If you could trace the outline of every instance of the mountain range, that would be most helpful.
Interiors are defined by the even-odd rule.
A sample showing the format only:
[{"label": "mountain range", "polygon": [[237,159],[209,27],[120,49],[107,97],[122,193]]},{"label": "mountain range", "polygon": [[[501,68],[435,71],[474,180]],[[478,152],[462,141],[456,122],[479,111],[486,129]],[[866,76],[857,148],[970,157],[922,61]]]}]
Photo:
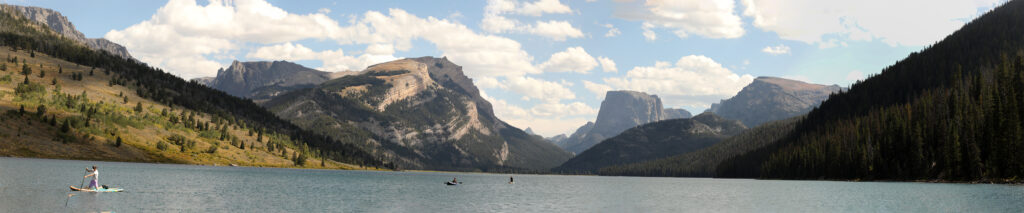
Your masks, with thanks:
[{"label": "mountain range", "polygon": [[579,128],[567,138],[556,143],[567,151],[575,153],[581,153],[605,139],[615,136],[627,129],[644,124],[663,120],[679,118],[687,118],[692,115],[684,109],[663,109],[662,100],[657,96],[641,92],[621,90],[623,91],[608,91],[600,107],[596,121],[587,123]]},{"label": "mountain range", "polygon": [[614,165],[633,163],[676,155],[690,152],[710,146],[722,140],[745,131],[748,128],[738,121],[725,119],[709,112],[687,119],[669,119],[641,125],[627,130],[616,136],[605,140],[581,153],[555,169],[557,171],[571,173],[586,173],[595,172],[601,168]]},{"label": "mountain range", "polygon": [[496,117],[490,103],[483,99],[470,79],[463,74],[461,67],[444,58],[423,57],[393,61],[371,66],[360,72],[330,73],[307,68],[288,62],[234,62],[231,67],[218,71],[217,77],[203,80],[210,86],[238,96],[252,98],[279,116],[307,129],[330,135],[360,146],[378,156],[408,169],[474,170],[519,169],[547,169],[558,165],[569,158],[568,153],[536,136],[509,125]]}]

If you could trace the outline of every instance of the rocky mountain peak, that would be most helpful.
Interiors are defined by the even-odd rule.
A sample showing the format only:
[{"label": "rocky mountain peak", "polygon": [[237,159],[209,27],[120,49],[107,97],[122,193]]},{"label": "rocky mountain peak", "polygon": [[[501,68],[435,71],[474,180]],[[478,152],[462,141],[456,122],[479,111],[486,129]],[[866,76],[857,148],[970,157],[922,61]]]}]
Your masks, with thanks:
[{"label": "rocky mountain peak", "polygon": [[712,106],[709,110],[725,118],[739,120],[748,126],[753,127],[769,121],[784,119],[802,114],[817,106],[831,94],[843,90],[837,85],[828,86],[803,82],[795,80],[773,77],[759,77],[745,87],[735,96]]},{"label": "rocky mountain peak", "polygon": [[290,87],[296,87],[316,85],[331,79],[331,73],[320,71],[305,67],[301,65],[286,61],[267,61],[243,62],[234,60],[229,67],[218,70],[217,76],[207,85],[217,89],[239,97],[253,97],[256,90],[265,87],[273,86],[285,90]]},{"label": "rocky mountain peak", "polygon": [[601,105],[596,121],[583,126],[579,129],[568,139],[558,145],[571,152],[580,153],[603,140],[614,136],[630,128],[644,124],[668,119],[685,118],[690,117],[690,113],[682,109],[663,109],[662,101],[658,96],[636,91],[619,90],[621,91],[608,91]]},{"label": "rocky mountain peak", "polygon": [[72,23],[68,19],[60,13],[51,9],[37,7],[2,4],[0,7],[5,10],[10,11],[15,11],[20,14],[25,18],[33,21],[48,27],[54,32],[61,36],[78,42],[92,49],[104,51],[117,56],[128,59],[132,58],[125,47],[105,39],[101,38],[90,39],[76,29]]}]

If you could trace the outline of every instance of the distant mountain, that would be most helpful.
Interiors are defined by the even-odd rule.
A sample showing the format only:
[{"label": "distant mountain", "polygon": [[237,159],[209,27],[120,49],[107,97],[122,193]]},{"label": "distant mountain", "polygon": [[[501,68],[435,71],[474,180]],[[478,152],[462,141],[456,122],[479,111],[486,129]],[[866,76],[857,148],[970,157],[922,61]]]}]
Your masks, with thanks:
[{"label": "distant mountain", "polygon": [[642,125],[628,130],[614,137],[605,140],[571,159],[554,170],[556,171],[574,173],[585,173],[594,172],[600,168],[615,165],[633,163],[672,156],[698,150],[712,145],[720,141],[748,129],[738,121],[725,119],[711,113],[704,113],[689,119],[677,119],[665,120]]},{"label": "distant mountain", "polygon": [[309,88],[342,75],[353,74],[353,72],[330,73],[309,68],[288,61],[273,61],[243,62],[235,61],[227,68],[218,70],[216,78],[198,78],[193,80],[235,96],[254,99],[261,102],[294,89]]},{"label": "distant mountain", "polygon": [[713,112],[725,118],[739,120],[748,126],[753,127],[769,121],[779,120],[804,114],[817,106],[831,94],[839,92],[843,89],[837,85],[825,86],[827,85],[812,84],[794,80],[772,77],[759,77],[745,87],[735,96],[713,105],[709,111]]},{"label": "distant mountain", "polygon": [[669,119],[673,119],[688,118],[692,117],[692,114],[688,111],[684,109],[675,109],[667,108],[663,110],[663,115],[665,120]]},{"label": "distant mountain", "polygon": [[105,51],[116,56],[127,59],[132,59],[126,48],[118,44],[102,38],[86,38],[81,32],[77,31],[73,24],[64,16],[60,13],[51,9],[27,6],[7,5],[0,5],[4,11],[14,14],[19,14],[28,19],[34,21],[50,28],[54,32],[61,36],[81,43],[92,49]]},{"label": "distant mountain", "polygon": [[555,146],[560,146],[560,144],[564,143],[564,141],[568,139],[568,138],[569,137],[564,134],[560,134],[552,137],[546,138],[544,139],[551,143],[557,145]]},{"label": "distant mountain", "polygon": [[688,111],[681,109],[664,109],[660,98],[655,95],[651,95],[641,92],[622,90],[624,91],[608,91],[601,105],[596,121],[585,125],[581,127],[559,146],[566,150],[575,153],[580,153],[607,138],[615,136],[627,129],[640,125],[657,121],[674,118],[686,118],[691,115]]},{"label": "distant mountain", "polygon": [[539,135],[535,133],[532,129],[533,128],[529,128],[528,126],[528,128],[524,130],[524,132],[530,135]]},{"label": "distant mountain", "polygon": [[718,165],[727,159],[771,145],[788,134],[803,116],[799,116],[783,120],[768,122],[721,141],[703,149],[673,156],[629,164],[623,164],[604,167],[598,170],[598,174],[612,176],[656,176],[679,177],[714,177]]},{"label": "distant mountain", "polygon": [[504,122],[494,116],[490,103],[483,99],[470,79],[463,74],[461,67],[443,58],[424,57],[412,59],[403,59],[371,66],[358,74],[330,80],[310,88],[300,89],[275,97],[263,105],[269,109],[303,127],[337,137],[360,145],[372,151],[377,155],[410,169],[473,170],[491,171],[509,168],[546,169],[559,165],[570,157],[568,153],[545,141],[539,136],[531,135]]}]

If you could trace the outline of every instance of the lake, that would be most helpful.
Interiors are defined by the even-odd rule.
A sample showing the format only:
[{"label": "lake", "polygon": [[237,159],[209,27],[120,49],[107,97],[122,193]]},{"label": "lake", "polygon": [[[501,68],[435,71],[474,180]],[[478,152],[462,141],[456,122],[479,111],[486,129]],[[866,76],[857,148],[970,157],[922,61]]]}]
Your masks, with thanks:
[{"label": "lake", "polygon": [[[501,212],[1019,212],[1024,211],[1024,185],[811,181],[789,181],[733,179],[617,177],[542,175],[514,175],[516,184],[507,184],[510,175],[436,172],[390,172],[231,167],[12,158],[0,158],[0,212],[82,212],[103,211],[126,212]],[[111,193],[69,192],[68,186],[81,184],[85,166],[100,166],[101,184],[124,188],[127,192]],[[465,184],[448,187],[442,183],[456,177]]]}]

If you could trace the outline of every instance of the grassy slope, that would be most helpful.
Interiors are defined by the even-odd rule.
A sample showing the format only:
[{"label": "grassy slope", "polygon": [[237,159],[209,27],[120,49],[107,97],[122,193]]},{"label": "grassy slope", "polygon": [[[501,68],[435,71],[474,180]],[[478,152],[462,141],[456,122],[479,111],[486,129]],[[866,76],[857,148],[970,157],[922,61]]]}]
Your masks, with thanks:
[{"label": "grassy slope", "polygon": [[[11,111],[0,116],[0,156],[150,162],[257,166],[355,169],[359,167],[329,160],[323,168],[319,159],[312,157],[302,166],[295,165],[290,159],[296,148],[291,142],[281,138],[268,136],[258,143],[255,135],[250,136],[247,130],[235,125],[228,128],[228,132],[247,144],[245,149],[240,149],[226,141],[200,136],[200,132],[180,124],[171,123],[168,116],[162,116],[161,111],[166,109],[178,114],[182,112],[181,107],[173,108],[138,97],[132,89],[116,85],[108,86],[110,78],[97,68],[93,77],[88,74],[91,68],[49,57],[39,53],[32,57],[26,51],[13,51],[7,47],[1,47],[0,56],[18,57],[18,63],[3,62],[7,67],[7,71],[0,71],[0,80],[9,75],[11,80],[0,81],[0,111]],[[52,84],[53,79],[57,80],[63,94],[78,95],[85,91],[90,103],[99,106],[102,115],[94,116],[87,127],[80,124],[71,131],[72,142],[61,142],[60,125],[66,119],[81,119],[85,116],[76,109],[70,109],[54,103],[57,95]],[[29,77],[30,81],[44,85],[46,89],[41,98],[22,98],[13,91],[26,77],[20,74],[22,59],[34,70]],[[176,134],[196,142],[195,146],[183,152],[166,138]],[[281,156],[281,151],[268,152],[266,144],[273,138],[286,145],[287,158]],[[47,105],[46,117],[56,116],[58,123],[52,126],[35,114],[40,104]],[[200,113],[197,119],[202,122],[211,122],[211,116]],[[72,79],[72,73],[82,73],[84,80],[78,81]],[[119,135],[125,144],[119,148],[113,145]],[[141,102],[144,109],[140,114],[132,109]],[[27,112],[23,116],[15,113],[23,104]],[[213,154],[204,152],[215,144],[219,149]],[[167,143],[168,148],[164,150],[156,149],[159,142]],[[206,135],[214,134],[219,135],[218,131],[207,131]],[[39,78],[39,71],[45,71],[45,77]],[[124,102],[120,94],[127,96],[128,102]],[[63,74],[58,74],[58,66],[63,68]]]}]

